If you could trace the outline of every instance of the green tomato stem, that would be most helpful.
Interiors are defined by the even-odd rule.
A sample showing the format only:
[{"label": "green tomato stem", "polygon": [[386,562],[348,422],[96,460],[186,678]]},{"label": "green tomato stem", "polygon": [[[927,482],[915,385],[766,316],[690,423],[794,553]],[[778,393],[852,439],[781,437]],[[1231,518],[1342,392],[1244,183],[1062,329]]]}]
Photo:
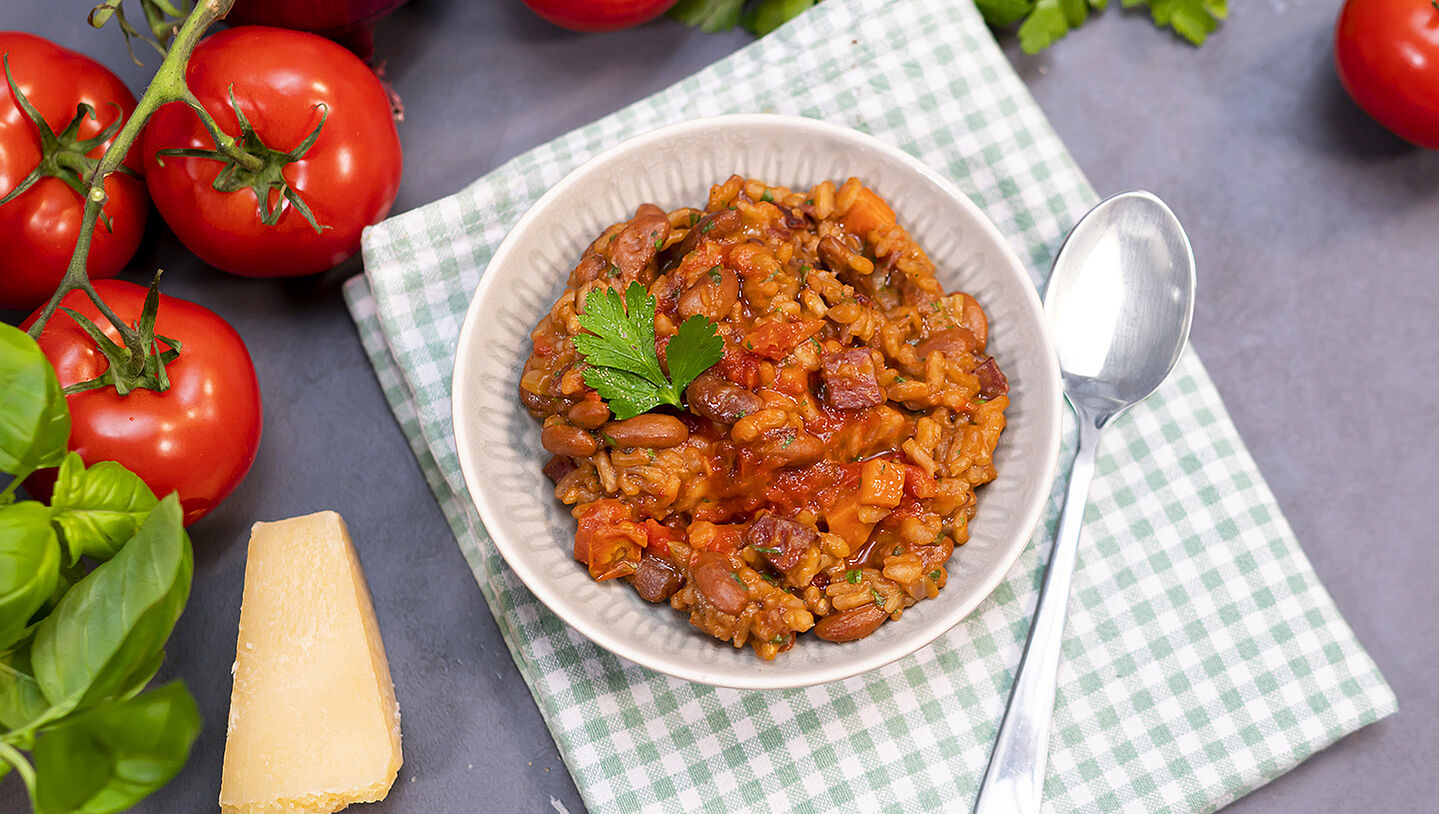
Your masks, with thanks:
[{"label": "green tomato stem", "polygon": [[82,218],[75,249],[59,286],[40,312],[28,334],[38,338],[64,296],[77,289],[86,293],[102,315],[114,325],[126,347],[134,357],[143,358],[146,352],[140,333],[112,311],[96,293],[85,270],[96,224],[107,200],[104,184],[106,177],[119,169],[150,117],[165,104],[180,101],[197,110],[206,127],[216,139],[217,148],[243,166],[257,166],[259,159],[245,154],[237,148],[234,140],[221,132],[211,116],[202,109],[186,84],[185,67],[192,52],[209,27],[229,12],[235,0],[201,0],[190,13],[175,35],[169,49],[134,111],[106,150],[88,181]]}]

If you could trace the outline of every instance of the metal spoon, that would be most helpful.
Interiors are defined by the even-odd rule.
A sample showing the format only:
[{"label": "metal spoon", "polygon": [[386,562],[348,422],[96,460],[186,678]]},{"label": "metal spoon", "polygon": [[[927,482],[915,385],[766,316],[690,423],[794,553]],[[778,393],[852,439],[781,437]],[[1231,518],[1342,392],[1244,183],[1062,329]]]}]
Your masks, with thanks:
[{"label": "metal spoon", "polygon": [[1034,621],[990,761],[974,807],[975,814],[1039,814],[1065,618],[1083,517],[1101,431],[1115,418],[1156,390],[1179,359],[1191,325],[1196,268],[1188,237],[1172,211],[1154,195],[1140,191],[1116,195],[1101,202],[1077,223],[1058,254],[1044,297],[1046,320],[1058,352],[1065,396],[1077,415],[1079,430],[1078,449]]}]

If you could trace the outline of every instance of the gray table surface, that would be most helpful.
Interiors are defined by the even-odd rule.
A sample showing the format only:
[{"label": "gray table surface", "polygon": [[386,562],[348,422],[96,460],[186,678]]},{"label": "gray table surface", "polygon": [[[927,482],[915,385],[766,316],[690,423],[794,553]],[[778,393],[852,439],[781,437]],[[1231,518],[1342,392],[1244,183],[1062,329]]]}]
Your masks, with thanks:
[{"label": "gray table surface", "polygon": [[[1263,0],[1237,4],[1220,34],[1200,50],[1156,32],[1141,15],[1111,11],[1039,57],[1023,56],[1010,38],[1004,46],[1058,131],[1101,193],[1143,186],[1167,199],[1190,229],[1201,270],[1193,340],[1286,515],[1337,604],[1399,696],[1401,713],[1351,736],[1226,810],[1237,812],[1433,812],[1439,805],[1439,681],[1439,570],[1425,510],[1435,505],[1439,452],[1432,416],[1439,399],[1439,228],[1439,155],[1410,148],[1368,120],[1344,95],[1331,68],[1331,31],[1338,0]],[[219,510],[193,527],[197,567],[190,605],[174,632],[162,677],[187,681],[207,722],[185,770],[137,812],[213,811],[218,790],[248,528],[252,522],[335,508],[349,521],[368,575],[404,716],[405,765],[390,797],[367,812],[440,812],[585,810],[368,366],[338,288],[359,262],[317,278],[280,282],[242,280],[204,268],[158,226],[158,217],[129,277],[162,265],[169,293],[202,302],[236,325],[255,357],[266,409],[262,448],[250,476]],[[584,36],[560,31],[536,19],[516,1],[416,0],[380,27],[377,52],[407,107],[401,130],[407,161],[396,213],[448,194],[515,155],[668,85],[751,41],[745,34],[705,35],[666,20],[617,34]],[[149,73],[128,63],[118,32],[91,32],[82,21],[92,0],[0,0],[0,27],[35,32],[96,56],[139,89]],[[0,785],[0,813],[27,810],[18,782]]]}]

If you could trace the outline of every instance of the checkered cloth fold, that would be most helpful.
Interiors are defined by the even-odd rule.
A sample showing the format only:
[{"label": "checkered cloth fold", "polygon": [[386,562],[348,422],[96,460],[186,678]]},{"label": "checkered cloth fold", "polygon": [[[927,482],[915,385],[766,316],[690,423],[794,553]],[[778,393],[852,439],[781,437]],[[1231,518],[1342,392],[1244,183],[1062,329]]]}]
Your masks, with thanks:
[{"label": "checkered cloth fold", "polygon": [[[679,681],[621,661],[570,630],[528,592],[493,548],[465,492],[451,431],[450,380],[457,335],[471,295],[497,244],[532,202],[584,160],[630,135],[695,117],[734,112],[777,112],[817,117],[863,130],[904,149],[954,180],[993,219],[1040,282],[1067,231],[1097,198],[966,0],[828,0],[780,30],[668,89],[515,159],[446,199],[388,220],[365,235],[366,275],[349,283],[345,294],[376,374],[586,803],[593,812],[951,811],[968,809],[982,774],[1028,627],[1058,506],[1053,498],[1045,522],[1000,588],[965,622],[916,654],[864,676],[804,690],[737,692]],[[1396,710],[1393,695],[1317,580],[1196,356],[1190,351],[1160,391],[1113,426],[1103,441],[1085,524],[1061,670],[1046,793],[1054,811],[1208,812],[1261,785],[1347,733]]]}]

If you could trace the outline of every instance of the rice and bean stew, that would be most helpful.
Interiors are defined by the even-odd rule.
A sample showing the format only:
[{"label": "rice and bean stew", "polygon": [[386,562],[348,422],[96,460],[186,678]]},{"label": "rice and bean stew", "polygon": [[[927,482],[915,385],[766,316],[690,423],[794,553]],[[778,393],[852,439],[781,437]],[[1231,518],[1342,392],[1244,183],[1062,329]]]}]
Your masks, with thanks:
[{"label": "rice and bean stew", "polygon": [[[947,581],[946,561],[968,538],[977,487],[996,478],[992,455],[1005,424],[1008,382],[987,350],[987,317],[973,296],[942,291],[931,262],[880,197],[853,178],[797,191],[735,176],[711,188],[705,209],[640,206],[631,220],[608,227],[583,253],[564,293],[537,325],[520,384],[520,399],[543,424],[541,443],[553,456],[543,468],[579,523],[573,552],[597,581],[623,578],[648,602],[667,602],[704,632],[771,660],[807,631],[833,643],[862,639],[918,601],[935,597]],[[636,282],[652,299],[654,345],[659,360],[686,318],[705,317],[723,341],[722,356],[684,388],[685,409],[661,407],[621,421],[586,379],[586,357],[575,347],[591,292],[629,289]]]}]

